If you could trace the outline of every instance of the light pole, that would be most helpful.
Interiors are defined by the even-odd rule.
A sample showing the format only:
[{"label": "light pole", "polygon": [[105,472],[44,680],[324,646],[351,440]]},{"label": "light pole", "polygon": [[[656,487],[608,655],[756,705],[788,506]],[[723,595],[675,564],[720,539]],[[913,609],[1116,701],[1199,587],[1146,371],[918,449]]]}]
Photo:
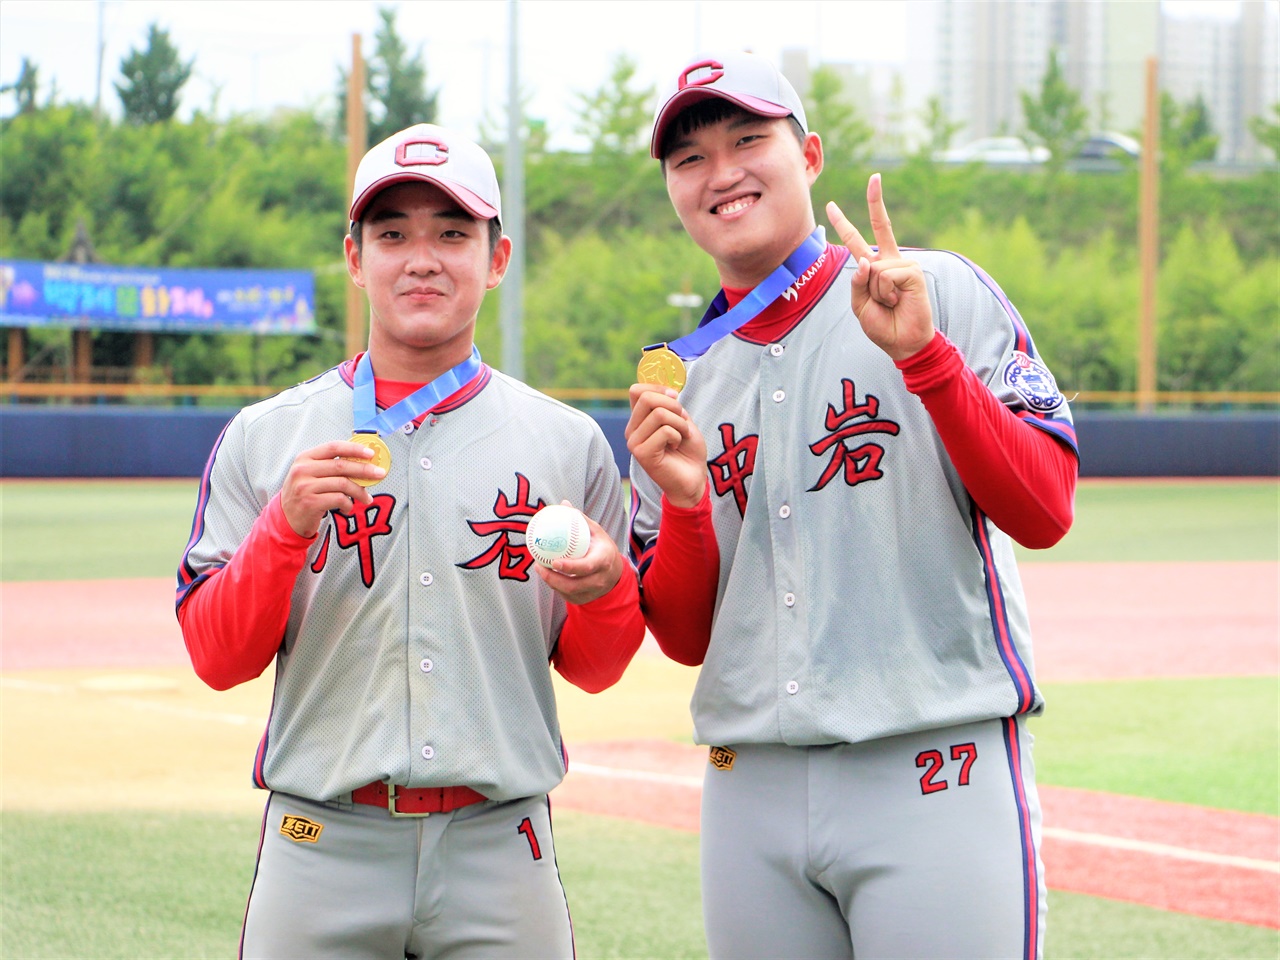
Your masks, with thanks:
[{"label": "light pole", "polygon": [[503,231],[512,241],[512,255],[499,295],[499,320],[502,339],[502,370],[516,379],[524,378],[523,309],[524,238],[524,180],[521,107],[519,97],[518,44],[518,0],[509,0],[508,45],[507,134],[503,187]]},{"label": "light pole", "polygon": [[691,310],[701,307],[703,303],[703,299],[699,294],[689,292],[689,283],[686,279],[685,288],[682,292],[670,293],[665,300],[669,306],[676,307],[681,310],[681,330],[685,333],[689,332],[691,320]]}]

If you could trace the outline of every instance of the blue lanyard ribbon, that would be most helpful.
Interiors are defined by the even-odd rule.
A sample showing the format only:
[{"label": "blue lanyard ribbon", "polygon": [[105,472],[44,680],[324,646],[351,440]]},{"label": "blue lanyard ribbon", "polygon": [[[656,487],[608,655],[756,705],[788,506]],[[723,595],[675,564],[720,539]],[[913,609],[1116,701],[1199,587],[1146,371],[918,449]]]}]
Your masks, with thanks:
[{"label": "blue lanyard ribbon", "polygon": [[666,345],[669,349],[683,359],[691,360],[701,356],[718,340],[743,326],[762,312],[815,263],[826,249],[825,230],[820,225],[787,259],[731,309],[724,311],[727,303],[722,293],[713,300],[695,331]]},{"label": "blue lanyard ribbon", "polygon": [[354,374],[353,411],[356,432],[393,433],[413,421],[472,380],[481,367],[481,355],[474,345],[470,357],[413,392],[382,413],[377,410],[373,371],[368,351],[360,358]]}]

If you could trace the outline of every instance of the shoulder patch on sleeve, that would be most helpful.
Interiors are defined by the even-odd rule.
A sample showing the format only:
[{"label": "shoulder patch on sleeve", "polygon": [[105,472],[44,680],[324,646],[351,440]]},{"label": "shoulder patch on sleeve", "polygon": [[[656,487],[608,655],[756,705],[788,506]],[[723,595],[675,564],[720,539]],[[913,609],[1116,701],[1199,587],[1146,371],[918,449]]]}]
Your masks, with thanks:
[{"label": "shoulder patch on sleeve", "polygon": [[1048,412],[1063,406],[1064,400],[1051,373],[1045,365],[1021,351],[1015,351],[1003,373],[1003,383],[1012,389],[1026,402],[1030,409],[1039,412]]}]

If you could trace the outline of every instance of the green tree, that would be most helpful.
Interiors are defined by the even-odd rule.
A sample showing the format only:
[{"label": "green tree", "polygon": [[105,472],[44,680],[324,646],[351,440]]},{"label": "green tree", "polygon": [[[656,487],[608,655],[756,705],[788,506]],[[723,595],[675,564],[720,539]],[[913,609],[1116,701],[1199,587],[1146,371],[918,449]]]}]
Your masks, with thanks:
[{"label": "green tree", "polygon": [[[1183,223],[1164,258],[1160,276],[1158,308],[1158,382],[1163,390],[1275,389],[1276,379],[1258,381],[1253,378],[1275,370],[1277,266],[1275,258],[1251,267],[1242,262],[1233,240],[1220,223]],[[1261,355],[1251,355],[1249,348],[1261,351]]]},{"label": "green tree", "polygon": [[902,74],[895,71],[892,76],[883,123],[883,129],[876,138],[877,145],[875,151],[877,156],[902,157],[907,151],[907,141],[905,129],[909,113],[906,107],[907,90]]},{"label": "green tree", "polygon": [[655,89],[651,86],[642,90],[631,89],[638,64],[626,54],[620,54],[613,61],[608,82],[591,94],[578,94],[579,106],[578,117],[574,130],[589,140],[593,155],[626,155],[638,153],[647,149],[646,129],[652,117]]},{"label": "green tree", "polygon": [[657,164],[649,158],[646,135],[654,92],[653,88],[634,89],[635,62],[623,54],[614,59],[608,80],[592,94],[579,94],[575,131],[590,139],[591,154],[572,153],[547,154],[530,162],[526,169],[526,201],[532,237],[544,232],[567,236],[628,230],[651,221],[658,211],[668,208]]},{"label": "green tree", "polygon": [[[438,90],[427,90],[427,70],[421,46],[411,55],[396,26],[396,9],[379,7],[378,13],[381,21],[376,31],[373,55],[366,62],[367,126],[367,145],[378,143],[400,130],[418,123],[435,123],[438,111]],[[338,90],[338,129],[346,129],[348,72],[340,67]]]},{"label": "green tree", "polygon": [[1280,160],[1280,101],[1271,105],[1273,120],[1262,116],[1249,117],[1249,128],[1255,139],[1263,146],[1271,151],[1274,159]]},{"label": "green tree", "polygon": [[[691,331],[697,317],[685,328],[681,309],[667,304],[667,297],[687,286],[709,299],[719,287],[713,262],[699,252],[683,231],[665,236],[650,231],[624,230],[605,237],[592,230],[566,240],[552,234],[546,235],[541,263],[531,273],[526,295],[525,351],[529,382],[541,388],[572,387],[624,389],[634,380],[636,363],[644,345],[676,338]],[[478,326],[478,341],[494,332],[484,320]]]},{"label": "green tree", "polygon": [[962,129],[965,124],[949,119],[939,95],[929,97],[921,113],[927,134],[927,138],[920,152],[927,156],[932,157],[949,148],[954,135]]},{"label": "green tree", "polygon": [[821,65],[812,72],[808,94],[805,98],[805,111],[810,131],[818,133],[823,140],[825,160],[841,165],[848,165],[864,157],[873,138],[873,130],[858,114],[856,107],[846,98],[844,84],[838,71],[829,65]]},{"label": "green tree", "polygon": [[27,58],[23,57],[18,76],[13,83],[0,86],[0,93],[13,93],[16,107],[15,115],[27,114],[33,112],[36,108],[36,96],[38,88],[38,67]]},{"label": "green tree", "polygon": [[[505,101],[499,109],[489,108],[477,122],[478,132],[477,142],[498,162],[505,152],[507,139],[508,111]],[[545,119],[530,117],[528,109],[533,97],[522,89],[520,94],[521,140],[524,146],[526,161],[544,155],[548,148],[549,130]]]},{"label": "green tree", "polygon": [[0,255],[23,259],[55,259],[64,255],[74,230],[76,206],[86,198],[86,189],[95,183],[103,167],[123,158],[104,158],[90,109],[81,105],[60,105],[36,109],[5,120],[0,142]]},{"label": "green tree", "polygon": [[147,47],[143,50],[134,49],[121,61],[120,70],[124,82],[113,83],[123,105],[126,122],[144,125],[168,121],[174,116],[180,104],[180,91],[191,75],[195,59],[182,63],[177,49],[170,41],[168,32],[153,23],[148,28]]},{"label": "green tree", "polygon": [[1167,170],[1179,171],[1194,163],[1211,160],[1215,157],[1220,138],[1214,132],[1207,105],[1202,94],[1198,94],[1189,104],[1179,105],[1167,91],[1161,93],[1160,104],[1161,119],[1160,134],[1162,161]]},{"label": "green tree", "polygon": [[1082,103],[1079,92],[1069,85],[1059,63],[1057,48],[1051,48],[1049,59],[1038,96],[1033,96],[1024,90],[1021,94],[1024,115],[1027,131],[1050,151],[1049,170],[1055,171],[1061,168],[1084,137],[1088,121],[1088,111]]}]

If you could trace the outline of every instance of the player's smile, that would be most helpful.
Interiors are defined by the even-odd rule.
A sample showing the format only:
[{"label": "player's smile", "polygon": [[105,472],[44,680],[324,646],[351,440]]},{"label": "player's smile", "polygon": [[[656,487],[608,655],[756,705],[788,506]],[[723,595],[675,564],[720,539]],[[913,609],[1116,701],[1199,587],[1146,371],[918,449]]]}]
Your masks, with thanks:
[{"label": "player's smile", "polygon": [[678,137],[663,160],[668,192],[678,216],[692,239],[715,259],[724,286],[753,287],[792,253],[815,228],[809,190],[822,167],[821,140],[812,133],[801,144],[794,135],[790,120],[744,114],[729,117]]},{"label": "player's smile", "polygon": [[762,196],[758,193],[752,193],[746,196],[719,203],[713,207],[711,212],[716,215],[724,217],[744,211],[755,204]]}]

